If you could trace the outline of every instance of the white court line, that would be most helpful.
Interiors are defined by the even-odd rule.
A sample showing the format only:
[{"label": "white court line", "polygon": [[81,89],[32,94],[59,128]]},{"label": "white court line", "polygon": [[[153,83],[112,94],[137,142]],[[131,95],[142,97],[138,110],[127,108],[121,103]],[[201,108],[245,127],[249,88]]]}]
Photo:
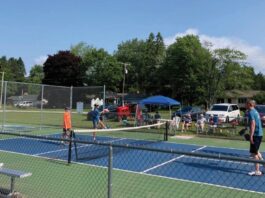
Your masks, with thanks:
[{"label": "white court line", "polygon": [[68,148],[64,149],[62,149],[50,151],[36,154],[31,155],[33,156],[37,156],[44,155],[46,154],[59,152],[68,150]]},{"label": "white court line", "polygon": [[[140,173],[147,173],[149,171],[165,165],[172,162],[176,160],[184,157],[186,155],[182,155],[180,156],[179,156],[163,163],[157,165],[143,171]],[[197,149],[192,151],[192,153],[203,149],[207,147],[208,146],[205,146],[201,147]]]},{"label": "white court line", "polygon": [[0,139],[0,141],[11,140],[22,139],[24,137],[14,137],[16,138],[12,138]]},{"label": "white court line", "polygon": [[201,157],[193,156],[189,156],[189,158],[197,159],[201,159],[204,160],[202,159],[209,161],[217,161],[215,162],[225,161],[230,163],[241,164],[248,165],[252,165],[255,163],[253,162],[246,162],[236,161],[228,160],[220,159],[216,159]]},{"label": "white court line", "polygon": [[[59,152],[64,151],[70,149],[68,148],[64,149],[62,149],[50,151],[36,154],[32,155],[34,156],[38,156],[47,154]],[[103,142],[106,143],[112,143],[118,141],[120,141],[125,139],[127,138],[119,138],[121,139],[117,139],[110,141]],[[88,144],[90,145],[85,144],[87,145],[79,146],[76,148],[90,147],[94,145],[98,145],[96,144]],[[75,148],[70,148],[73,149]]]}]

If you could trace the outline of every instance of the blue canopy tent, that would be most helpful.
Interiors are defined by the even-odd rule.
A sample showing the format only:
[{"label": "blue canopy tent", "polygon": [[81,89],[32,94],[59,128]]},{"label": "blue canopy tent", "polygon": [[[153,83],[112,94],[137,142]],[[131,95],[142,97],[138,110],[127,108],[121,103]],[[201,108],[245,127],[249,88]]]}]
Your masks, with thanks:
[{"label": "blue canopy tent", "polygon": [[177,101],[171,98],[159,95],[157,96],[152,96],[147,98],[140,101],[140,104],[147,104],[162,105],[166,105],[171,106],[176,105],[180,105],[180,102]]},{"label": "blue canopy tent", "polygon": [[171,106],[177,105],[181,105],[179,104],[181,103],[171,98],[159,95],[157,96],[152,96],[147,98],[140,101],[140,105],[146,105],[144,104],[155,105],[165,105],[169,106],[170,112],[170,117],[171,115]]}]

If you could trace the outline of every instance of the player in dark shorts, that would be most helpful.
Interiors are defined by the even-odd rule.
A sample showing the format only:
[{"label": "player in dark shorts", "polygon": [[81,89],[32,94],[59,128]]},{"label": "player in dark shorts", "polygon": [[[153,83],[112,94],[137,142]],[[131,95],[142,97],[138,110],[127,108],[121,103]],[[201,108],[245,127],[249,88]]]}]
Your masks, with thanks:
[{"label": "player in dark shorts", "polygon": [[[259,149],[262,139],[263,135],[263,131],[261,122],[259,114],[255,108],[256,103],[255,102],[254,100],[248,100],[246,104],[246,108],[248,109],[248,117],[250,132],[250,153],[253,158],[257,160],[263,160],[261,153],[260,154]],[[248,173],[249,175],[254,176],[258,176],[262,175],[262,173],[259,168],[259,163],[256,163],[255,166],[255,171],[252,171]]]}]

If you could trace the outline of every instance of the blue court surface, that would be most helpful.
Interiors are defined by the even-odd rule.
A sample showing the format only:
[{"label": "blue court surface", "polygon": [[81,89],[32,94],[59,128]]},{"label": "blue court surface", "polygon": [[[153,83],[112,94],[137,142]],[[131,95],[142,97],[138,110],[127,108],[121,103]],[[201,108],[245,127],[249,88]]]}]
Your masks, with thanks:
[{"label": "blue court surface", "polygon": [[[265,184],[265,176],[250,176],[246,173],[254,169],[254,164],[248,163],[236,162],[202,158],[187,156],[139,150],[135,150],[119,148],[114,147],[113,164],[114,169],[159,177],[168,179],[192,182],[227,188],[261,193],[265,193],[265,186],[256,184]],[[67,160],[68,154],[68,146],[57,142],[18,137],[14,138],[0,140],[0,150],[53,159]],[[187,151],[199,153],[205,153],[226,155],[242,157],[249,157],[248,149],[242,150],[230,148],[223,148],[203,146],[180,144],[165,142],[151,142],[140,140],[134,140],[122,138],[97,137],[98,142],[109,142],[117,144],[122,144],[137,145],[139,143],[150,148],[155,148]],[[101,167],[107,167],[108,163],[108,147],[88,144],[76,144],[78,157],[76,155],[74,146],[72,149],[72,159],[73,163],[80,163],[89,165],[93,165]],[[85,135],[80,135],[77,139],[84,140],[92,140],[92,137]],[[60,138],[60,134],[56,134],[52,136]]]}]

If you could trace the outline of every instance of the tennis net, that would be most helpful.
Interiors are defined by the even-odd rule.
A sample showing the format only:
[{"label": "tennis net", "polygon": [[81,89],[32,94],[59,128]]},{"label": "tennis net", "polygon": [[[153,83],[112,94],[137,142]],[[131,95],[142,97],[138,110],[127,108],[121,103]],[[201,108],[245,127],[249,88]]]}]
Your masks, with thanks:
[{"label": "tennis net", "polygon": [[[108,145],[110,144],[117,145],[140,146],[145,146],[152,145],[158,142],[165,141],[167,140],[167,128],[165,123],[157,123],[159,124],[145,125],[147,126],[131,127],[111,129],[99,129],[93,130],[89,129],[89,130],[84,129],[74,130],[73,134],[74,142],[73,147],[74,145],[74,153],[76,161],[94,159],[106,156],[108,155]],[[115,153],[127,151],[127,149],[118,147],[113,150],[114,154]],[[93,132],[96,136],[96,140],[94,142]],[[103,145],[99,143],[106,143],[107,145]]]}]

